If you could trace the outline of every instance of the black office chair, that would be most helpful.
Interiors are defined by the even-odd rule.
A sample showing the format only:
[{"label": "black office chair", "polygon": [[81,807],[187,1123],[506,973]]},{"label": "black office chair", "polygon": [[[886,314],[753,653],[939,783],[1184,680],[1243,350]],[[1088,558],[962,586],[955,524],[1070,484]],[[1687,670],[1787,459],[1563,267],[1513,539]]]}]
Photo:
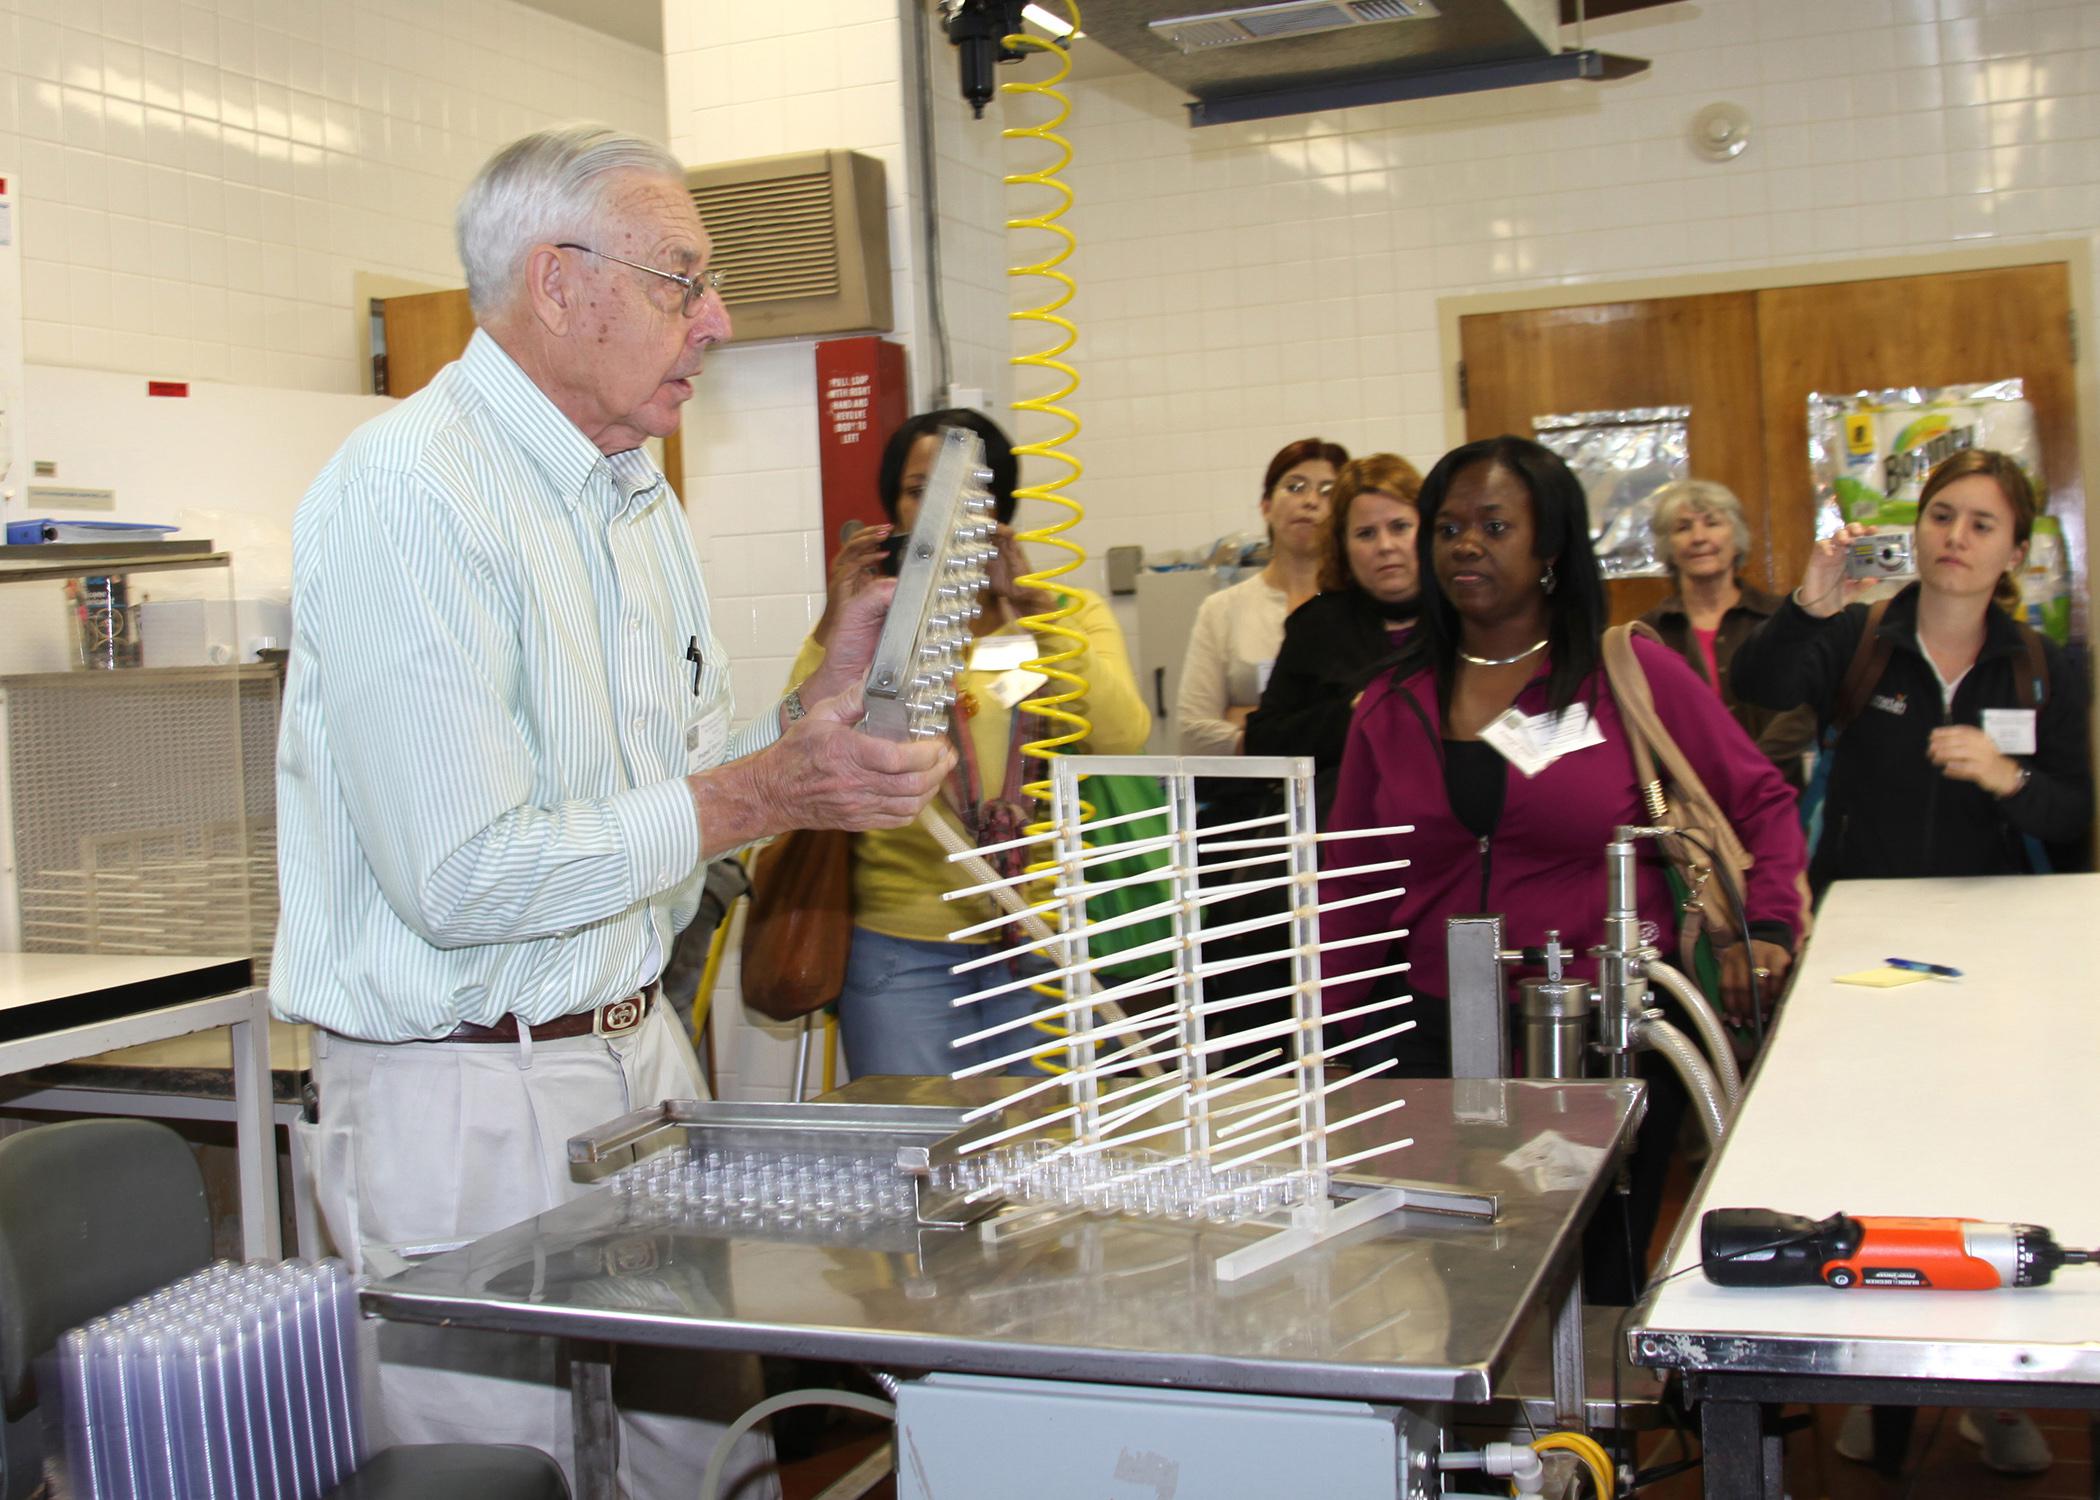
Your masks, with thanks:
[{"label": "black office chair", "polygon": [[[212,1260],[211,1220],[201,1176],[187,1144],[171,1128],[145,1120],[92,1119],[40,1126],[0,1141],[0,1408],[0,1500],[25,1500],[41,1479],[43,1445],[32,1366],[65,1331],[201,1268]],[[555,1461],[535,1449],[463,1444],[397,1446],[375,1454],[324,1500],[568,1500],[567,1481]]]}]

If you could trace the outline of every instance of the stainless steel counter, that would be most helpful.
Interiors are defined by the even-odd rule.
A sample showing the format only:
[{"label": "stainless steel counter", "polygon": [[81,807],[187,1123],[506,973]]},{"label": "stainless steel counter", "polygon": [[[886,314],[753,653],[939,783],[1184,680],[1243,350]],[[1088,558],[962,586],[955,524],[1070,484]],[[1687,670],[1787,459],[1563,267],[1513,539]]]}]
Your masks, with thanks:
[{"label": "stainless steel counter", "polygon": [[[426,1261],[364,1292],[367,1311],[392,1319],[627,1343],[806,1355],[882,1366],[1378,1401],[1482,1403],[1513,1352],[1519,1332],[1570,1260],[1578,1231],[1605,1188],[1609,1163],[1627,1146],[1636,1085],[1444,1080],[1363,1086],[1406,1097],[1408,1107],[1338,1137],[1337,1154],[1407,1135],[1414,1146],[1374,1163],[1396,1179],[1459,1185],[1500,1194],[1501,1215],[1493,1225],[1406,1210],[1235,1284],[1215,1281],[1212,1262],[1269,1230],[1085,1217],[994,1245],[974,1231],[759,1226],[668,1215],[599,1190],[533,1220]],[[871,1102],[978,1103],[1014,1087],[1012,1082],[879,1079],[858,1081],[835,1097]]]}]

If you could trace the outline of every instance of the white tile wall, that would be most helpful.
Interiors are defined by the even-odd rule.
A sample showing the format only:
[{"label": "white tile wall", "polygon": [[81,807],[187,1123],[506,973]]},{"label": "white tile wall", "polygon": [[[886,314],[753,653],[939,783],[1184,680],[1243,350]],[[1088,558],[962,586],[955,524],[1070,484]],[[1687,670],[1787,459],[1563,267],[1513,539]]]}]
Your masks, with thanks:
[{"label": "white tile wall", "polygon": [[[1088,546],[1180,547],[1252,524],[1261,466],[1281,443],[1317,430],[1355,450],[1395,449],[1426,466],[1445,446],[1436,302],[1451,294],[1939,250],[1980,239],[2088,236],[2100,227],[2100,4],[2061,0],[1703,0],[1590,25],[1589,45],[1654,60],[1647,74],[1607,85],[1571,83],[1193,131],[1176,91],[1097,48],[1071,92],[1078,255]],[[1712,165],[1685,143],[1692,115],[1722,98],[1748,109],[1755,135],[1741,158]]]},{"label": "white tile wall", "polygon": [[[1590,44],[1654,59],[1649,73],[1613,85],[1562,85],[1191,131],[1177,92],[1093,47],[1068,85],[1077,253],[1081,437],[1087,545],[1183,546],[1250,523],[1259,466],[1280,442],[1317,430],[1358,449],[1396,448],[1426,465],[1445,441],[1436,302],[1455,293],[1940,249],[1972,239],[2093,233],[2100,218],[2100,5],[2014,0],[1763,0],[1753,5],[1689,4],[1591,26]],[[692,162],[839,145],[874,152],[888,164],[898,323],[923,400],[932,380],[919,266],[924,254],[898,0],[764,9],[721,0],[666,0],[667,84],[673,146]],[[698,391],[687,429],[694,526],[718,594],[747,712],[771,701],[822,588],[810,350],[790,345],[725,350]],[[1034,120],[1036,105],[998,103],[976,123],[955,97],[953,55],[936,37],[923,64],[939,168],[940,241],[954,380],[1008,393],[1007,356],[1042,336],[1003,317],[1041,294],[1002,269],[1043,253],[1039,236],[1000,234],[1002,221],[1043,201],[997,180],[1045,163],[1040,144],[993,145],[998,126]],[[783,1039],[743,1028],[725,983],[721,1069],[727,1089],[755,1096],[785,1091],[791,1053]],[[1755,140],[1739,161],[1709,165],[1683,139],[1697,108],[1725,97],[1751,111]]]},{"label": "white tile wall", "polygon": [[[926,195],[918,168],[916,106],[909,86],[910,0],[832,0],[827,4],[761,7],[725,0],[665,0],[666,73],[671,147],[692,164],[834,147],[866,152],[885,162],[896,340],[906,345],[915,410],[931,404],[937,377],[926,339],[931,320],[924,275]],[[746,715],[769,709],[785,686],[794,655],[821,609],[827,548],[821,534],[813,344],[808,340],[721,350],[696,388],[685,422],[688,512],[730,653],[739,708]],[[923,67],[939,175],[937,199],[944,310],[954,383],[983,389],[994,406],[1003,405],[1008,387],[999,104],[973,122],[957,91],[954,54],[931,23]],[[781,1098],[791,1089],[794,1029],[759,1025],[738,1003],[733,958],[717,985],[717,1083],[729,1097]]]},{"label": "white tile wall", "polygon": [[35,363],[346,392],[361,390],[352,284],[359,269],[460,285],[450,226],[453,203],[476,167],[501,142],[555,119],[594,118],[656,137],[664,130],[664,74],[657,55],[502,0],[0,0],[0,159],[21,176],[27,358]]}]

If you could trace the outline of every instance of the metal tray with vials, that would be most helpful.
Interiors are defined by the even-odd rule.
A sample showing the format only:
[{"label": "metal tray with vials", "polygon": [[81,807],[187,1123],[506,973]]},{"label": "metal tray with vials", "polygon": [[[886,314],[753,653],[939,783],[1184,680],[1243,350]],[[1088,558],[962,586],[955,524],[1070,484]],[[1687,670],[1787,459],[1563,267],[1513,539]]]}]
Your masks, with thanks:
[{"label": "metal tray with vials", "polygon": [[684,1152],[696,1159],[709,1151],[804,1157],[828,1152],[851,1158],[878,1158],[909,1186],[913,1216],[920,1227],[964,1227],[1004,1207],[1003,1196],[979,1195],[952,1183],[970,1142],[1001,1129],[1005,1112],[971,1121],[965,1108],[905,1103],[822,1102],[778,1103],[670,1100],[614,1119],[568,1141],[568,1160],[575,1166],[598,1166],[627,1148],[664,1149],[663,1134],[678,1132]]}]

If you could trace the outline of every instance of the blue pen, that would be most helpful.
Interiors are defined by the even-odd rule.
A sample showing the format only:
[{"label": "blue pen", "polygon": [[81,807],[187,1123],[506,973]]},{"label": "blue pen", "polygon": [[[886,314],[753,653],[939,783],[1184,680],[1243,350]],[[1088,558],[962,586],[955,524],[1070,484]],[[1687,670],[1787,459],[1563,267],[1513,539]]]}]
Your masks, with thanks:
[{"label": "blue pen", "polygon": [[1892,957],[1885,959],[1885,965],[1897,969],[1928,974],[1949,979],[1962,977],[1962,971],[1956,968],[1922,961]]}]

